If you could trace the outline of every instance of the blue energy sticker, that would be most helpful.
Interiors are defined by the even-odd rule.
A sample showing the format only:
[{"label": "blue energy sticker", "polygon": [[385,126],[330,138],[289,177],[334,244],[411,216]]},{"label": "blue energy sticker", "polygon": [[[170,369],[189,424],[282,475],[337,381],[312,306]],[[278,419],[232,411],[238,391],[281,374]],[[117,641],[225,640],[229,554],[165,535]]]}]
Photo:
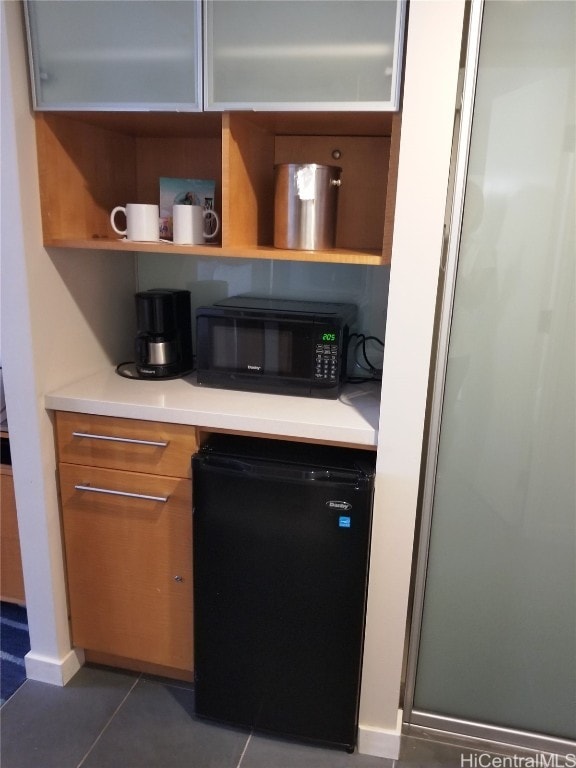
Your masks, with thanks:
[{"label": "blue energy sticker", "polygon": [[348,516],[341,515],[339,518],[339,527],[344,528],[350,528],[351,526],[351,518]]}]

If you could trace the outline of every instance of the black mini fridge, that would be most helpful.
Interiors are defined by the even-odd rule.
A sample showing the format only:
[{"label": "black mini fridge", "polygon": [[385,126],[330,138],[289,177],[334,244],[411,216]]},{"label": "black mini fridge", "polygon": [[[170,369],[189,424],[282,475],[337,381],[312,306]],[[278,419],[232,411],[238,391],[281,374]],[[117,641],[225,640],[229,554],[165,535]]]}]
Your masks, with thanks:
[{"label": "black mini fridge", "polygon": [[375,462],[371,452],[238,436],[214,435],[193,459],[193,494],[195,681],[196,713],[198,717],[354,751],[356,740]]}]

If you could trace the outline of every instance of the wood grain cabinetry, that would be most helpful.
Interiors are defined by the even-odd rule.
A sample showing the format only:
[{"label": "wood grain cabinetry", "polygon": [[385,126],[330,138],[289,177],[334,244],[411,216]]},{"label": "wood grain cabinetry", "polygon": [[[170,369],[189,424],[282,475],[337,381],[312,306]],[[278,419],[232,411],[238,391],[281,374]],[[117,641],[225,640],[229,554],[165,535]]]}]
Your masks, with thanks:
[{"label": "wood grain cabinetry", "polygon": [[[25,603],[25,597],[21,557],[19,531],[17,518],[12,468],[9,463],[1,463],[0,468],[0,592],[1,599],[8,602]],[[7,432],[1,431],[1,437],[2,441],[9,441],[9,436]]]},{"label": "wood grain cabinetry", "polygon": [[56,421],[59,461],[71,463],[187,478],[191,478],[191,457],[197,448],[197,436],[195,428],[183,425],[58,411]]},{"label": "wood grain cabinetry", "polygon": [[112,661],[133,668],[152,668],[191,679],[193,667],[192,616],[193,610],[192,571],[192,488],[190,476],[191,457],[197,446],[195,427],[67,413],[56,413],[59,460],[59,474],[72,640],[96,660]]},{"label": "wood grain cabinetry", "polygon": [[[47,246],[203,255],[208,256],[298,260],[377,265],[390,262],[401,114],[388,112],[304,113],[146,113],[48,112],[35,114],[44,242]],[[215,208],[222,213],[221,243],[182,247],[168,243],[132,243],[117,238],[108,219],[113,207],[130,202],[158,202],[160,176],[216,179]],[[274,247],[274,164],[286,162],[332,164],[343,168],[335,249],[327,251],[283,250]]]}]

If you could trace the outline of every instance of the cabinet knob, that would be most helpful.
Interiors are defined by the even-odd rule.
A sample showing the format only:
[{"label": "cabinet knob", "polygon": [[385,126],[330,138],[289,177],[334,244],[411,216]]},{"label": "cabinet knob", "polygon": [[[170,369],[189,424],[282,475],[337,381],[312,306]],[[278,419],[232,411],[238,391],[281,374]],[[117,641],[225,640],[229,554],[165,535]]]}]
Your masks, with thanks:
[{"label": "cabinet knob", "polygon": [[179,575],[177,575],[173,577],[176,582],[181,582],[183,581],[183,577]]}]

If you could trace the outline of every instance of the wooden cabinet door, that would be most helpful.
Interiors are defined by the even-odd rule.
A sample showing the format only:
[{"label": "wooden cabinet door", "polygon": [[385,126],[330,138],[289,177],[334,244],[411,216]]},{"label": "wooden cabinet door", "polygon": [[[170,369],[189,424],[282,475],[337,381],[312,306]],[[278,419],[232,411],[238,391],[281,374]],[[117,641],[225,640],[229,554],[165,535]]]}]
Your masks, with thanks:
[{"label": "wooden cabinet door", "polygon": [[24,603],[25,599],[23,576],[20,549],[20,543],[14,491],[14,486],[11,467],[7,465],[0,465],[0,592],[3,600]]},{"label": "wooden cabinet door", "polygon": [[60,484],[73,644],[90,650],[184,670],[193,669],[192,619],[193,605],[192,578],[192,492],[190,480],[74,465],[60,464]]}]

